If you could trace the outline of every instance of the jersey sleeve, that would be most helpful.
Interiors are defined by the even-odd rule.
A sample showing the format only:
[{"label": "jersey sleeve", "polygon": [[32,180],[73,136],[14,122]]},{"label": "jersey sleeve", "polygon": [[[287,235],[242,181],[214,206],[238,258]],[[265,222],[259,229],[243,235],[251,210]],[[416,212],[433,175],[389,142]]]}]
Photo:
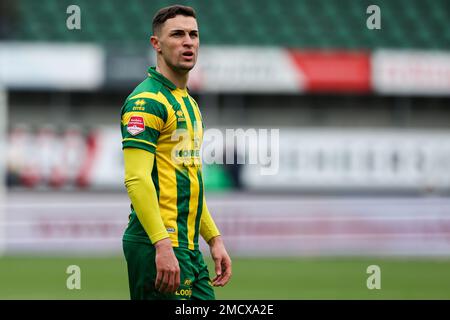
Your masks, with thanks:
[{"label": "jersey sleeve", "polygon": [[216,225],[207,207],[205,199],[204,199],[203,203],[203,207],[200,224],[200,233],[203,238],[207,243],[214,237],[221,235],[219,230]]},{"label": "jersey sleeve", "polygon": [[155,100],[147,98],[142,98],[140,99],[131,99],[127,101],[122,109],[121,118],[122,146],[124,148],[130,147],[142,149],[150,152],[155,153],[157,142],[160,134],[167,120],[167,110],[165,106],[159,102]]},{"label": "jersey sleeve", "polygon": [[156,190],[150,175],[147,173],[153,171],[154,155],[139,149],[124,149],[125,176],[125,185],[130,199],[136,212],[139,221],[149,237],[152,244],[162,239],[169,237],[161,217]]}]

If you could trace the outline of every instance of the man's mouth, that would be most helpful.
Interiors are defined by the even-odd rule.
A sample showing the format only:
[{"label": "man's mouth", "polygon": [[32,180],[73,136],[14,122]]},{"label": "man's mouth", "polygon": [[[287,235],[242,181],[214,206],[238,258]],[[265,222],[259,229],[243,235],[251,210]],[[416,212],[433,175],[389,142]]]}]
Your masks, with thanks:
[{"label": "man's mouth", "polygon": [[192,58],[194,54],[193,51],[186,51],[184,52],[183,52],[182,56],[186,58]]}]

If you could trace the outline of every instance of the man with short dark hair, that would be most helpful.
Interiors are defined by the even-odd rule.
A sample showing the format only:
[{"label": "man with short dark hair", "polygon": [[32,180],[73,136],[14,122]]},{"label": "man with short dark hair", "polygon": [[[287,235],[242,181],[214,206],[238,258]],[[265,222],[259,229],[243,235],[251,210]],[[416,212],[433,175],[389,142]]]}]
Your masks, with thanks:
[{"label": "man with short dark hair", "polygon": [[[204,128],[200,111],[196,102],[189,94],[186,87],[189,73],[196,63],[199,44],[199,34],[195,11],[189,7],[177,5],[159,10],[153,20],[153,34],[150,39],[157,56],[157,66],[148,69],[148,78],[136,87],[126,100],[121,111],[121,124],[125,171],[125,183],[131,203],[131,212],[128,225],[123,237],[123,249],[127,264],[131,299],[215,299],[213,286],[224,286],[231,278],[231,260],[226,250],[219,232],[208,210],[205,199],[200,154]],[[216,277],[211,281],[198,244],[200,234],[208,244],[215,266]]]}]

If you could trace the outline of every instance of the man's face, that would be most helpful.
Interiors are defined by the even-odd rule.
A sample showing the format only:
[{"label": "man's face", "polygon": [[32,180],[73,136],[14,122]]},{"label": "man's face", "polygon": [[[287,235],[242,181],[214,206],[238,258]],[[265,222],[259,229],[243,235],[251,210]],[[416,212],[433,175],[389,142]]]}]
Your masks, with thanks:
[{"label": "man's face", "polygon": [[199,38],[197,22],[195,18],[181,15],[177,15],[176,17],[166,20],[162,26],[157,36],[159,40],[159,49],[155,48],[160,52],[167,65],[177,72],[187,72],[193,68],[196,62],[197,58],[199,43]]}]

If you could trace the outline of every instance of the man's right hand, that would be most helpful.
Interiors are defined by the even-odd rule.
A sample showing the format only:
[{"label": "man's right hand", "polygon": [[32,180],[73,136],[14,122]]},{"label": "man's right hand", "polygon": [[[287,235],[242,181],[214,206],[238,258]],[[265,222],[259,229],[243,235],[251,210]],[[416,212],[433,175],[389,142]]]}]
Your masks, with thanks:
[{"label": "man's right hand", "polygon": [[155,258],[157,273],[155,284],[155,288],[159,291],[163,293],[174,293],[178,288],[180,284],[180,270],[178,261],[175,255],[173,250],[171,241],[168,237],[159,241],[154,244],[156,249],[156,258]]}]

